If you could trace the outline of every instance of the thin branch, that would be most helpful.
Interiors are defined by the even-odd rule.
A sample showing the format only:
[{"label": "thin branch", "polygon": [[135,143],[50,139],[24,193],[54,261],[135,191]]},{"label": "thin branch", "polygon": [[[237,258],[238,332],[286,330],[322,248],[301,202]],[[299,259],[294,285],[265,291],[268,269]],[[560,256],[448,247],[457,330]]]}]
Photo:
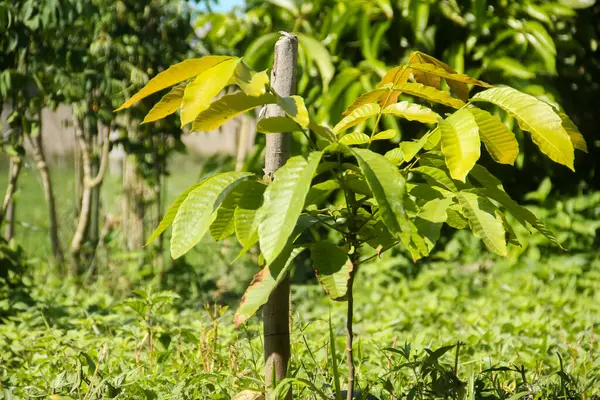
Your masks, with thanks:
[{"label": "thin branch", "polygon": [[108,162],[110,139],[109,141],[110,125],[105,130],[103,136],[103,145],[101,159],[99,169],[97,174],[94,178],[85,183],[90,187],[94,187],[101,183],[103,179],[106,169]]}]

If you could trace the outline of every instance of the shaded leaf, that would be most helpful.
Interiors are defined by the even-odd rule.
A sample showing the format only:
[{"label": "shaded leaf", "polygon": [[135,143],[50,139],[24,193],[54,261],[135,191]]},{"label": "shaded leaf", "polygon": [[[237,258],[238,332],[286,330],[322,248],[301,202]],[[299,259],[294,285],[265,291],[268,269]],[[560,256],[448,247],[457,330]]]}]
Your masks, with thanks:
[{"label": "shaded leaf", "polygon": [[303,209],[306,197],[311,185],[311,182],[322,156],[322,152],[311,152],[307,160],[302,156],[296,156],[289,159],[284,166],[276,171],[274,181],[265,189],[263,206],[259,210],[259,238],[261,250],[268,264],[274,261],[282,251],[290,236]]},{"label": "shaded leaf", "polygon": [[469,223],[469,225],[474,235],[482,240],[488,249],[495,253],[503,256],[507,255],[505,232],[502,221],[496,217],[496,208],[489,200],[469,191],[462,191],[457,194],[457,198]]},{"label": "shaded leaf", "polygon": [[558,114],[562,121],[562,125],[565,130],[569,136],[574,148],[583,151],[587,153],[588,151],[586,142],[583,136],[577,127],[569,117],[565,113],[559,112]]},{"label": "shaded leaf", "polygon": [[203,237],[216,217],[215,209],[221,204],[228,192],[243,180],[249,178],[253,174],[245,172],[228,172],[212,176],[197,188],[191,191],[182,203],[174,218],[171,241],[171,255],[175,259],[183,255],[197,244]]},{"label": "shaded leaf", "polygon": [[379,88],[381,89],[376,89],[366,93],[357,98],[346,110],[342,115],[343,117],[347,116],[357,109],[365,105],[374,103],[378,100],[385,94],[390,92],[389,88]]},{"label": "shaded leaf", "polygon": [[347,254],[334,244],[327,242],[321,242],[310,245],[311,258],[317,277],[325,291],[331,299],[339,301],[344,299],[347,293],[348,287],[348,283],[353,266]]},{"label": "shaded leaf", "polygon": [[261,183],[253,181],[250,181],[245,184],[243,193],[234,212],[234,219],[236,236],[244,248],[249,248],[258,242],[258,219],[256,218],[257,212],[263,202],[263,195],[267,186]]},{"label": "shaded leaf", "polygon": [[302,128],[298,124],[288,117],[277,116],[275,117],[266,117],[259,120],[256,128],[258,132],[267,134],[276,133],[302,131]]},{"label": "shaded leaf", "polygon": [[305,105],[303,97],[298,96],[295,95],[287,97],[277,97],[277,103],[291,119],[304,128],[309,126],[310,121],[308,111]]},{"label": "shaded leaf", "polygon": [[330,82],[334,75],[335,69],[329,52],[325,46],[319,41],[312,37],[305,34],[297,34],[300,46],[303,48],[308,58],[314,60],[319,70],[323,83],[323,90],[326,91]]},{"label": "shaded leaf", "polygon": [[353,149],[353,152],[368,184],[379,207],[380,218],[393,235],[403,241],[403,245],[407,246],[410,241],[411,230],[404,207],[404,198],[406,193],[405,178],[400,172],[388,159],[381,155],[366,149]]}]

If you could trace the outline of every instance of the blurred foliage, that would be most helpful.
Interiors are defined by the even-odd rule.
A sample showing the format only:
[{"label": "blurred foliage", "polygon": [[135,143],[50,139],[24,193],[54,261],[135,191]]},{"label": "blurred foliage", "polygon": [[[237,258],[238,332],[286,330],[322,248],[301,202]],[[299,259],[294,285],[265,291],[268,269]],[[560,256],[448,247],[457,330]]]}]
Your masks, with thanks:
[{"label": "blurred foliage", "polygon": [[[600,5],[593,0],[527,1],[448,0],[440,1],[412,0],[365,0],[307,1],[285,0],[258,1],[248,0],[244,10],[234,10],[228,13],[210,13],[199,16],[195,23],[200,46],[207,52],[242,54],[251,67],[260,70],[270,65],[271,50],[280,30],[298,33],[300,41],[298,92],[312,105],[318,120],[325,122],[337,121],[343,111],[359,94],[372,89],[391,65],[403,64],[412,50],[420,50],[446,61],[456,70],[492,82],[501,82],[538,97],[556,106],[560,102],[589,142],[590,154],[577,160],[575,177],[566,169],[549,168],[549,160],[534,149],[533,143],[521,134],[519,138],[521,154],[517,164],[522,173],[514,174],[510,169],[494,168],[511,193],[518,199],[539,185],[544,178],[550,177],[556,189],[562,192],[578,193],[599,186],[595,160],[600,154],[600,141],[596,127],[600,125],[600,118],[595,110],[594,94],[598,92],[600,79]],[[420,135],[419,128],[409,122],[401,125],[405,138]],[[389,118],[383,120],[386,128],[395,128],[395,122]],[[510,117],[504,121],[512,127],[515,123]]]}]

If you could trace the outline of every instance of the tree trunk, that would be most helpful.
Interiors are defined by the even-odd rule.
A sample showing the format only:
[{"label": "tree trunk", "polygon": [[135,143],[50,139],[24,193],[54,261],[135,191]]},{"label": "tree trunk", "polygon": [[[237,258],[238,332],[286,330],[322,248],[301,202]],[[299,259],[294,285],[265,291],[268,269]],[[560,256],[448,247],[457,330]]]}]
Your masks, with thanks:
[{"label": "tree trunk", "polygon": [[6,222],[5,233],[5,240],[11,240],[14,236],[15,207],[14,194],[16,191],[18,178],[20,174],[22,163],[22,158],[19,156],[13,156],[10,160],[8,185],[6,191],[5,197],[0,212],[0,226],[3,221]]},{"label": "tree trunk", "polygon": [[144,243],[144,232],[145,201],[144,197],[145,185],[143,177],[141,177],[137,169],[137,157],[134,153],[126,157],[123,179],[124,192],[123,229],[125,240],[126,248],[131,251],[138,251],[143,249]]},{"label": "tree trunk", "polygon": [[33,150],[33,156],[41,178],[44,194],[48,209],[49,217],[49,229],[50,239],[53,256],[58,265],[62,265],[64,258],[58,232],[58,225],[55,201],[49,168],[44,154],[43,146],[42,133],[40,128],[40,132],[36,135],[29,135],[28,137]]},{"label": "tree trunk", "polygon": [[[265,373],[266,389],[271,391],[276,384],[287,377],[287,367],[290,357],[290,329],[289,325],[290,305],[290,283],[288,275],[272,293],[263,309]],[[297,37],[283,32],[281,37],[275,45],[274,62],[271,78],[271,84],[276,93],[281,96],[289,96],[295,94],[298,41]],[[275,171],[285,164],[290,154],[291,133],[277,133],[266,136],[265,174],[267,179],[272,179]],[[268,105],[266,112],[267,117],[286,115],[277,105]],[[290,388],[286,398],[291,399],[293,394]]]},{"label": "tree trunk", "polygon": [[[91,189],[91,197],[89,223],[87,234],[88,239],[92,244],[97,245],[99,239],[100,211],[100,191],[102,182],[101,181]],[[102,149],[102,140],[98,134],[98,124],[95,119],[91,119],[88,132],[88,136],[93,148]],[[100,166],[100,156],[95,152],[91,152],[91,176],[97,176]]]},{"label": "tree trunk", "polygon": [[76,130],[77,140],[81,153],[81,159],[83,175],[83,183],[82,196],[76,229],[71,242],[70,252],[71,256],[71,274],[79,274],[81,271],[81,253],[87,231],[89,226],[92,201],[92,189],[97,186],[102,182],[108,161],[109,145],[109,141],[108,132],[105,132],[105,136],[103,140],[102,154],[99,169],[96,175],[92,175],[92,160],[90,147],[91,143],[90,136],[84,134],[81,124]]}]

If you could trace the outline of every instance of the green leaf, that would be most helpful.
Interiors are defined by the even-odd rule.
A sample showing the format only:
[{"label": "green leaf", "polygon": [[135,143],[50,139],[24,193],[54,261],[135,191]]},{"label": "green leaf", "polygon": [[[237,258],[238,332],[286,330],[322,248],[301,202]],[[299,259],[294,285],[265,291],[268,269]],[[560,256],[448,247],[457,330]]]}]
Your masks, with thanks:
[{"label": "green leaf", "polygon": [[442,186],[449,191],[456,192],[457,188],[455,184],[447,173],[442,169],[431,166],[426,165],[422,165],[416,168],[413,168],[409,171],[421,173],[428,177],[434,182]]},{"label": "green leaf", "polygon": [[370,103],[357,108],[344,118],[333,128],[333,133],[338,134],[360,123],[378,115],[381,110],[379,105]]},{"label": "green leaf", "polygon": [[330,298],[337,301],[344,300],[348,289],[348,283],[353,267],[347,254],[334,244],[327,242],[318,242],[310,246],[311,259],[318,278],[323,288]]},{"label": "green leaf", "polygon": [[367,134],[359,132],[352,132],[343,136],[339,139],[339,143],[346,145],[359,145],[369,143],[371,139],[370,138]]},{"label": "green leaf", "polygon": [[466,109],[461,109],[453,114],[445,120],[440,120],[439,126],[441,131],[441,150],[445,157],[446,163],[452,178],[464,182],[469,172],[480,157],[480,142],[478,126],[473,115]]},{"label": "green leaf", "polygon": [[529,95],[508,87],[488,89],[475,95],[470,101],[482,101],[494,104],[502,108],[517,120],[522,130],[530,132],[534,142],[544,154],[554,161],[564,165],[573,170],[574,154],[573,146],[567,132],[563,127],[561,118],[555,113],[551,106]]},{"label": "green leaf", "polygon": [[302,131],[302,128],[298,124],[288,117],[277,116],[275,117],[267,117],[260,119],[258,123],[256,128],[258,132],[267,134],[274,133],[291,132]]},{"label": "green leaf", "polygon": [[426,86],[420,83],[407,82],[401,85],[392,87],[393,92],[403,93],[422,98],[430,102],[442,104],[451,107],[459,109],[465,104],[462,100],[452,97],[449,93],[442,91],[430,86]]},{"label": "green leaf", "polygon": [[137,93],[128,100],[115,111],[119,111],[130,107],[138,101],[156,92],[191,78],[222,62],[233,59],[235,57],[223,56],[205,56],[207,57],[186,60],[180,63],[173,65],[166,70],[158,74],[152,79]]},{"label": "green leaf", "polygon": [[378,205],[381,219],[392,234],[401,240],[406,247],[410,241],[411,230],[404,207],[404,198],[406,193],[405,178],[400,172],[388,159],[381,155],[366,149],[352,149],[353,152]]},{"label": "green leaf", "polygon": [[264,194],[264,202],[259,211],[259,238],[261,250],[268,264],[274,261],[282,251],[290,236],[302,211],[311,182],[322,156],[322,152],[311,152],[307,161],[303,156],[296,156],[289,159],[286,164],[275,172],[274,180],[267,188]]},{"label": "green leaf", "polygon": [[385,156],[392,164],[396,165],[396,166],[401,164],[404,160],[404,155],[402,150],[398,147],[386,152]]},{"label": "green leaf", "polygon": [[[413,71],[415,70],[426,73],[435,75],[442,78],[446,79],[448,81],[454,81],[469,84],[471,84],[487,88],[489,88],[493,86],[483,81],[478,80],[467,75],[454,72],[450,72],[445,69],[430,63],[412,63],[408,65]],[[459,92],[465,93],[464,89],[460,89]],[[452,70],[449,66],[448,68],[450,71]],[[468,98],[468,94],[467,96],[462,99]]]},{"label": "green leaf", "polygon": [[434,199],[427,202],[422,206],[418,214],[418,217],[431,222],[438,223],[442,223],[446,221],[447,217],[447,209],[453,202],[453,198],[444,198],[440,199]]},{"label": "green leaf", "polygon": [[446,210],[447,215],[446,224],[453,228],[460,230],[465,229],[468,225],[468,220],[464,217],[461,206],[457,204],[454,204]]},{"label": "green leaf", "polygon": [[[426,54],[417,51],[410,54],[408,63],[412,68],[412,64],[422,65],[425,64],[431,64],[452,74],[456,74],[456,72],[446,64],[435,58]],[[440,89],[440,76],[435,74],[430,71],[425,72],[415,68],[411,70],[416,81],[425,85],[430,86],[436,89]],[[460,99],[467,100],[469,91],[466,83],[455,80],[446,80],[451,89],[457,94]]]},{"label": "green leaf", "polygon": [[341,116],[346,117],[354,111],[359,108],[365,105],[374,103],[378,100],[385,94],[389,93],[391,91],[387,88],[379,88],[366,93],[357,98],[346,110]]},{"label": "green leaf", "polygon": [[417,121],[425,123],[436,123],[440,117],[437,113],[426,107],[406,101],[392,104],[386,107],[382,112],[384,114],[389,114],[398,117],[404,118],[410,121]]},{"label": "green leaf", "polygon": [[227,85],[234,74],[235,70],[239,63],[240,59],[236,58],[231,58],[220,63],[210,68],[198,75],[195,79],[186,86],[181,107],[181,127],[191,122],[203,111],[209,108],[212,99],[220,93]]},{"label": "green leaf", "polygon": [[319,70],[323,83],[323,90],[326,91],[330,82],[334,75],[335,69],[329,52],[325,46],[319,41],[305,34],[297,34],[300,46],[301,46],[308,58],[314,60]]},{"label": "green leaf", "polygon": [[210,233],[214,240],[219,241],[224,240],[235,232],[235,227],[234,214],[238,204],[243,194],[246,190],[246,184],[250,185],[253,182],[244,181],[239,184],[226,195],[216,212],[216,216],[210,227]]},{"label": "green leaf", "polygon": [[305,207],[312,204],[317,204],[323,201],[334,191],[340,188],[339,183],[335,180],[328,180],[323,182],[313,185],[310,189],[306,197],[305,203]]},{"label": "green leaf", "polygon": [[513,134],[500,119],[486,111],[476,108],[469,108],[468,110],[474,117],[478,127],[480,136],[483,141],[486,148],[494,160],[499,163],[513,165],[519,152],[518,142]]},{"label": "green leaf", "polygon": [[243,180],[249,178],[253,174],[245,172],[228,172],[215,175],[209,178],[199,187],[191,191],[182,203],[177,212],[173,222],[173,227],[171,241],[171,255],[175,259],[183,255],[197,244],[203,237],[216,217],[215,209],[219,206],[229,191]]},{"label": "green leaf", "polygon": [[267,186],[261,183],[253,181],[248,181],[244,188],[244,190],[234,214],[235,229],[238,240],[245,248],[249,248],[258,242],[258,225],[257,212],[263,203],[263,198],[264,192]]},{"label": "green leaf", "polygon": [[147,114],[141,124],[143,124],[159,120],[176,112],[181,105],[185,89],[186,84],[182,84],[176,86],[164,96],[162,98]]},{"label": "green leaf", "polygon": [[218,128],[227,121],[242,113],[263,105],[276,103],[276,97],[270,94],[264,94],[260,96],[249,96],[242,92],[224,96],[212,103],[208,109],[200,113],[196,118],[192,126],[192,131],[199,132],[206,131],[210,131]]},{"label": "green leaf", "polygon": [[271,263],[255,275],[242,298],[240,305],[234,317],[234,322],[237,327],[253,316],[258,310],[262,306],[267,302],[271,293],[277,286],[287,275],[293,264],[294,260],[305,248],[298,248],[292,249],[291,246],[287,246],[288,251],[283,252]]},{"label": "green leaf", "polygon": [[244,93],[250,96],[260,96],[266,92],[266,88],[270,81],[267,71],[255,72],[248,68],[244,62],[240,62],[237,66],[235,73],[236,84],[241,88]]},{"label": "green leaf", "polygon": [[277,97],[277,103],[291,119],[304,128],[308,127],[310,122],[309,117],[308,111],[305,105],[303,97],[298,96],[295,95],[287,97]]},{"label": "green leaf", "polygon": [[436,223],[417,217],[412,223],[411,221],[412,229],[411,241],[408,249],[414,261],[416,261],[424,257],[428,256],[440,237],[441,228],[443,224],[441,223]]},{"label": "green leaf", "polygon": [[562,125],[568,134],[573,145],[575,149],[583,151],[587,153],[588,151],[586,142],[583,136],[577,127],[569,117],[565,113],[559,112],[558,114],[562,121]]},{"label": "green leaf", "polygon": [[477,165],[471,172],[471,176],[481,184],[485,189],[485,194],[490,198],[496,201],[506,208],[507,211],[512,214],[519,223],[528,229],[528,223],[537,230],[554,244],[562,249],[562,247],[552,232],[528,209],[520,205],[509,196],[505,191],[500,181],[495,177],[484,167]]},{"label": "green leaf", "polygon": [[489,250],[495,253],[503,256],[507,256],[506,238],[502,220],[497,217],[496,212],[496,207],[486,198],[478,196],[477,194],[469,191],[462,191],[457,194],[457,198],[469,223],[469,225],[474,235],[482,240]]},{"label": "green leaf", "polygon": [[392,139],[396,137],[398,133],[395,129],[389,129],[380,132],[371,137],[370,141],[383,140],[387,140]]},{"label": "green leaf", "polygon": [[147,246],[162,234],[173,222],[176,216],[181,205],[191,192],[203,185],[205,181],[202,181],[191,186],[178,196],[174,202],[169,208],[161,221],[159,225],[146,242],[145,246]]}]

